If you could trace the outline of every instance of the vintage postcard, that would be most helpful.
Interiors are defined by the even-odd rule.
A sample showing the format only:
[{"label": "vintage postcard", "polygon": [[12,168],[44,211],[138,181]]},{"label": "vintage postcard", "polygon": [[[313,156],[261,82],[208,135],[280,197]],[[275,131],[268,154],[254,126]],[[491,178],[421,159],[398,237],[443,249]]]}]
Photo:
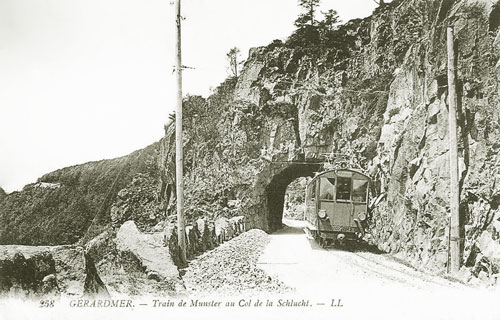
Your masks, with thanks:
[{"label": "vintage postcard", "polygon": [[0,320],[21,319],[424,319],[500,319],[500,0],[157,0],[146,1],[130,0],[0,0]]}]

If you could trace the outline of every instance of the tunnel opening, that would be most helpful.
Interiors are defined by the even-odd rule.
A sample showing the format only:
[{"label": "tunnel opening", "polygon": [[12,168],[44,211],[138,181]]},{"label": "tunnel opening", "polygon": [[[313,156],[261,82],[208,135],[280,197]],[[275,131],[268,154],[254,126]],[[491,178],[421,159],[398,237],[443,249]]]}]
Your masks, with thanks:
[{"label": "tunnel opening", "polygon": [[282,227],[283,214],[284,212],[285,196],[288,185],[299,177],[313,177],[315,173],[320,170],[320,164],[294,164],[287,167],[274,176],[266,189],[267,211],[267,220],[268,230],[271,232],[278,230]]},{"label": "tunnel opening", "polygon": [[305,177],[300,177],[292,181],[286,188],[284,200],[283,219],[292,220],[303,221],[305,216],[306,208],[305,199],[306,195],[305,191],[308,184],[312,179],[312,177],[307,176]]}]

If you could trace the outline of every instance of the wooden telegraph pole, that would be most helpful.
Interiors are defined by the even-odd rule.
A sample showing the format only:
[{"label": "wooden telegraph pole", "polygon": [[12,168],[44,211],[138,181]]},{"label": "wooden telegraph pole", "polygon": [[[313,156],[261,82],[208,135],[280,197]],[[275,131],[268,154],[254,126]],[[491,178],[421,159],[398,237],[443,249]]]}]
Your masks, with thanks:
[{"label": "wooden telegraph pole", "polygon": [[457,97],[456,88],[455,69],[454,32],[453,27],[449,26],[447,30],[448,71],[448,90],[449,124],[450,158],[450,212],[451,216],[450,223],[450,269],[451,273],[455,273],[459,271],[460,267],[460,239],[459,216],[459,190],[458,167],[457,125]]},{"label": "wooden telegraph pole", "polygon": [[181,263],[186,263],[186,246],[184,212],[184,205],[183,192],[184,188],[183,173],[183,152],[182,111],[182,83],[181,34],[181,0],[175,0],[176,20],[177,39],[176,44],[176,63],[175,68],[177,79],[176,83],[177,87],[176,116],[175,122],[176,124],[176,188],[177,218],[178,240],[178,244],[180,248],[180,255]]}]

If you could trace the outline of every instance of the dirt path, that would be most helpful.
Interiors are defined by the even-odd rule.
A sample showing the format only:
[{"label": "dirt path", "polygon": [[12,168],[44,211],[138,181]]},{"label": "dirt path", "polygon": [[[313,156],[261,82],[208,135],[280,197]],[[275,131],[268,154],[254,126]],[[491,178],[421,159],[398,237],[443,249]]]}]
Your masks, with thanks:
[{"label": "dirt path", "polygon": [[372,319],[390,319],[397,317],[416,319],[500,319],[500,292],[483,289],[475,289],[435,276],[423,273],[397,262],[386,255],[363,251],[352,252],[336,249],[322,249],[303,232],[299,221],[284,221],[288,226],[278,232],[271,235],[271,240],[258,262],[258,266],[296,290],[295,296],[309,298],[313,304],[320,307],[324,303],[324,308],[332,308],[332,298],[335,305],[340,298],[342,308],[336,308],[335,315],[344,318],[360,319],[364,317]]}]

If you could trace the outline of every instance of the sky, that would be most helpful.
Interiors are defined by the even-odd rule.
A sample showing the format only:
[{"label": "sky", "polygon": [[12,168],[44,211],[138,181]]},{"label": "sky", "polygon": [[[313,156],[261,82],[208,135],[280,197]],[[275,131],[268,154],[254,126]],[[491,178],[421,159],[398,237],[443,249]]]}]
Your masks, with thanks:
[{"label": "sky", "polygon": [[[21,189],[25,184],[35,182],[41,175],[60,168],[85,162],[122,156],[159,140],[164,134],[163,127],[175,105],[175,92],[173,75],[175,27],[173,0],[0,0],[0,186],[8,192]],[[275,39],[285,39],[294,29],[293,23],[299,12],[296,0],[182,0],[183,64],[192,68],[183,73],[183,94],[199,94],[205,96],[228,76],[226,53],[233,47],[238,47],[245,59],[250,48],[266,45]],[[374,0],[322,0],[321,10],[336,9],[343,21],[369,16],[376,6]]]}]

